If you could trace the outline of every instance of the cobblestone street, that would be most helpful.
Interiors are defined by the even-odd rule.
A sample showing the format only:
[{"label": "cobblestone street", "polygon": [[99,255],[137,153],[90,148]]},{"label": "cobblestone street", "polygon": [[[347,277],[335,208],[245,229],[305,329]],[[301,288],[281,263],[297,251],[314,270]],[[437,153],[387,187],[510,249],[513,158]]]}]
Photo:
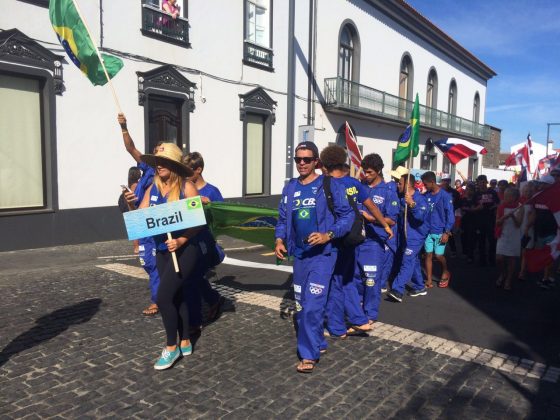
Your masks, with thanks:
[{"label": "cobblestone street", "polygon": [[[165,340],[160,318],[147,318],[139,315],[147,301],[147,282],[133,259],[122,262],[109,259],[57,264],[60,254],[72,250],[60,248],[45,253],[54,263],[45,269],[29,254],[29,267],[18,270],[4,266],[0,279],[2,319],[0,330],[0,418],[19,418],[182,417],[187,418],[420,418],[560,418],[560,391],[557,368],[515,360],[491,361],[501,356],[470,345],[458,354],[453,351],[458,345],[446,346],[449,341],[380,323],[372,337],[353,337],[343,341],[331,341],[329,350],[311,376],[296,374],[295,343],[288,300],[222,286],[221,290],[228,298],[227,309],[217,322],[206,327],[196,344],[194,354],[179,361],[172,370],[157,372],[151,367]],[[2,261],[14,256],[4,253]],[[125,267],[117,273],[116,266]]]}]

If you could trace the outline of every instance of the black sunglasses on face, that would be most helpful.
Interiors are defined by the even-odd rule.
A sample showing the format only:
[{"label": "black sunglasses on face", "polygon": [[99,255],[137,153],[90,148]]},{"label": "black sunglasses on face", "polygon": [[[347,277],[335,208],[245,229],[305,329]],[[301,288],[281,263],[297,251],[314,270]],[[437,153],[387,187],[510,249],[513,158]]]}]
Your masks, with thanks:
[{"label": "black sunglasses on face", "polygon": [[299,164],[303,161],[305,164],[309,164],[317,159],[313,157],[294,157],[294,161],[298,164]]}]

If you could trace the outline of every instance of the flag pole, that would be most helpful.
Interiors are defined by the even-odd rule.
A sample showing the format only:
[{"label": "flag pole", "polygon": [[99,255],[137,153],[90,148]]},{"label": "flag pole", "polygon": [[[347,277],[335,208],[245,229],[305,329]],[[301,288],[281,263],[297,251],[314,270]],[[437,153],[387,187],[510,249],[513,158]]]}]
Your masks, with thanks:
[{"label": "flag pole", "polygon": [[[179,273],[180,272],[177,259],[176,253],[174,250],[171,254],[175,271],[177,273]],[[168,232],[167,235],[168,240],[172,240],[173,238],[170,232]]]},{"label": "flag pole", "polygon": [[86,30],[91,40],[96,52],[102,67],[113,96],[118,112],[119,113],[123,113],[114,87],[105,66],[104,61],[102,57],[86,21],[83,16],[79,7],[76,0],[72,0],[78,14],[83,23]]},{"label": "flag pole", "polygon": [[[408,191],[410,183],[410,177],[412,166],[412,161],[413,147],[410,147],[410,151],[409,156],[407,160],[408,171],[406,180],[405,189],[405,197]],[[405,207],[404,220],[404,229],[405,239],[407,239],[407,229],[408,203]],[[406,203],[406,199],[405,198],[405,203]]]}]

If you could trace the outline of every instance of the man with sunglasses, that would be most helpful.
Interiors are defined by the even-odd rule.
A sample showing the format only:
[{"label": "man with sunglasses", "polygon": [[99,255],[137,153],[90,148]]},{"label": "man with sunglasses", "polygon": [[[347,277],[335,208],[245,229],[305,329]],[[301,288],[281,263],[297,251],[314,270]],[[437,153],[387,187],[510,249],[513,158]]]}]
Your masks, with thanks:
[{"label": "man with sunglasses", "polygon": [[350,231],[354,218],[354,213],[348,202],[344,185],[335,179],[330,183],[335,215],[329,210],[323,186],[323,176],[316,173],[319,161],[319,155],[317,147],[314,143],[307,141],[298,144],[295,150],[295,162],[299,177],[291,180],[284,188],[279,206],[279,217],[275,233],[276,240],[275,251],[277,258],[284,260],[287,255],[294,256],[293,275],[293,284],[296,303],[296,316],[297,351],[301,362],[296,366],[299,373],[311,373],[320,357],[321,351],[326,350],[327,345],[323,333],[323,324],[326,303],[337,254],[337,249],[332,240],[342,237]]}]

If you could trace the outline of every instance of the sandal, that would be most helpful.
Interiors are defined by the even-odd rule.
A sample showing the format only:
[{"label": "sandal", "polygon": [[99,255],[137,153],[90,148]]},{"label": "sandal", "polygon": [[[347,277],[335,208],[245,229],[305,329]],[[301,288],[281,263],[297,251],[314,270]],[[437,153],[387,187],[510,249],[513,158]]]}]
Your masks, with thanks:
[{"label": "sandal", "polygon": [[354,325],[350,326],[347,330],[347,335],[366,335],[372,329],[370,324],[369,323],[361,326]]},{"label": "sandal", "polygon": [[449,284],[449,282],[451,278],[451,274],[452,273],[448,272],[448,276],[445,278],[442,277],[438,285],[438,287],[443,288],[447,288]]},{"label": "sandal", "polygon": [[143,310],[142,313],[145,316],[154,316],[158,314],[159,312],[159,310],[157,304],[153,303]]},{"label": "sandal", "polygon": [[302,359],[297,366],[296,369],[298,373],[303,373],[305,374],[312,373],[314,369],[316,364],[315,360],[306,359]]}]

